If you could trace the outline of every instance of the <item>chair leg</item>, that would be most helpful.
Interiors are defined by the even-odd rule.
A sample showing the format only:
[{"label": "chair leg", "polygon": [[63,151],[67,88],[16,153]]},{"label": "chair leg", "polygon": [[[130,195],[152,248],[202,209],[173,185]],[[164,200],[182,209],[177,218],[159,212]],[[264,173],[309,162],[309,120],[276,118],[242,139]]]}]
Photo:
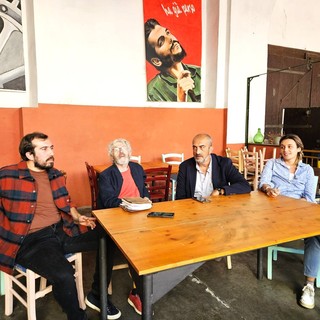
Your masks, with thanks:
[{"label": "chair leg", "polygon": [[171,179],[172,183],[172,201],[176,200],[175,199],[176,185],[176,180],[175,179]]},{"label": "chair leg", "polygon": [[28,320],[35,320],[36,318],[36,303],[35,284],[35,273],[32,271],[28,269],[26,270],[27,278],[27,304],[27,310]]},{"label": "chair leg", "polygon": [[231,256],[227,256],[227,267],[229,270],[233,268],[232,267]]},{"label": "chair leg", "polygon": [[6,274],[4,274],[5,293],[5,315],[8,316],[12,314],[13,310],[13,296],[12,292],[13,282],[10,275]]},{"label": "chair leg", "polygon": [[317,277],[315,281],[316,287],[319,288],[320,288],[320,268],[318,271]]},{"label": "chair leg", "polygon": [[47,285],[47,279],[43,277],[40,277],[40,285],[39,290],[41,291],[46,289]]},{"label": "chair leg", "polygon": [[112,295],[112,280],[111,280],[108,287],[108,294],[111,295]]},{"label": "chair leg", "polygon": [[4,295],[4,272],[0,271],[0,295]]},{"label": "chair leg", "polygon": [[272,258],[275,262],[276,260],[277,262],[278,251],[274,248],[276,247],[273,247],[273,250],[272,253],[273,251]]},{"label": "chair leg", "polygon": [[85,300],[84,296],[83,285],[82,266],[82,254],[80,253],[75,253],[75,274],[76,278],[75,278],[78,296],[79,305],[81,309],[85,310],[86,308]]},{"label": "chair leg", "polygon": [[267,278],[270,280],[272,280],[272,270],[273,256],[274,252],[273,247],[268,247],[267,262]]}]

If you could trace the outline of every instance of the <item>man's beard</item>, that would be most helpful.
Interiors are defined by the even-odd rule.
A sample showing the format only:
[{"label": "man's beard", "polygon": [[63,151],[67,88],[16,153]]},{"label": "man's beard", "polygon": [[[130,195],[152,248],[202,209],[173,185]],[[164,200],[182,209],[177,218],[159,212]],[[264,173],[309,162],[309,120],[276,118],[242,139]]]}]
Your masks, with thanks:
[{"label": "man's beard", "polygon": [[[37,160],[38,159],[35,159],[34,164],[35,167],[40,169],[42,170],[46,170],[50,169],[54,166],[54,162],[51,162],[47,164],[46,162],[44,164],[40,164]],[[45,161],[52,160],[54,161],[54,157],[50,157]]]},{"label": "man's beard", "polygon": [[202,159],[198,159],[195,157],[194,156],[196,163],[200,165],[205,163],[210,156],[210,154],[205,157],[200,158]]},{"label": "man's beard", "polygon": [[[181,52],[167,56],[163,57],[159,57],[162,63],[160,68],[163,70],[164,69],[166,69],[172,67],[174,63],[179,62],[181,62],[187,55],[186,51],[185,51],[181,45],[180,44],[181,50]],[[174,41],[172,45],[173,48],[174,46],[174,44],[178,42],[176,41]]]},{"label": "man's beard", "polygon": [[120,157],[122,158],[115,159],[116,164],[121,165],[126,165],[128,164],[130,160],[129,157]]}]

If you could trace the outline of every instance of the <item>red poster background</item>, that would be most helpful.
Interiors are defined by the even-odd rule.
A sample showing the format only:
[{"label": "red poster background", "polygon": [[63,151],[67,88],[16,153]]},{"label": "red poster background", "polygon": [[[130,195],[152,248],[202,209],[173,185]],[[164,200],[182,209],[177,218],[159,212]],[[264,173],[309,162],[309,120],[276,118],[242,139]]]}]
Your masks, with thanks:
[{"label": "red poster background", "polygon": [[[187,56],[184,58],[183,63],[201,66],[202,31],[201,24],[201,0],[170,1],[164,0],[144,0],[144,22],[151,18],[156,19],[162,26],[167,28],[178,40],[187,52]],[[146,67],[147,83],[159,72],[150,63],[146,61]],[[181,12],[178,13],[179,8]]]}]

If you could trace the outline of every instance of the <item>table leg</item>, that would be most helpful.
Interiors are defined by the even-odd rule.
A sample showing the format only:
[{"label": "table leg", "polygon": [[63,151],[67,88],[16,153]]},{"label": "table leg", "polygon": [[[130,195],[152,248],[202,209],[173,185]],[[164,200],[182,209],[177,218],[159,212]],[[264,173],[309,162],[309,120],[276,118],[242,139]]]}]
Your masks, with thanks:
[{"label": "table leg", "polygon": [[258,249],[257,252],[257,276],[258,280],[262,280],[263,278],[263,249]]},{"label": "table leg", "polygon": [[107,273],[106,252],[107,248],[106,243],[106,237],[101,237],[100,242],[99,255],[99,259],[100,281],[100,312],[100,319],[103,320],[107,319],[107,289],[106,291],[107,285]]},{"label": "table leg", "polygon": [[142,311],[142,320],[151,320],[152,318],[152,283],[153,279],[152,278],[152,274],[148,275],[144,275],[142,279],[143,285],[143,292]]}]

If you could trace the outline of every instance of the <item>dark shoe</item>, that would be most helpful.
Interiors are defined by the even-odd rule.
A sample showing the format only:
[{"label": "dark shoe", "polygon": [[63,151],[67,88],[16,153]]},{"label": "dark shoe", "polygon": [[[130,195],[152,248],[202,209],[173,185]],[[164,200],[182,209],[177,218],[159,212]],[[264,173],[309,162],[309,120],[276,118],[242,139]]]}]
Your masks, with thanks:
[{"label": "dark shoe", "polygon": [[138,294],[133,294],[133,293],[131,290],[127,301],[134,309],[139,315],[142,315],[142,304],[140,298]]},{"label": "dark shoe", "polygon": [[[85,301],[86,305],[95,310],[99,312],[100,312],[100,301],[99,297],[95,296],[92,292],[88,292],[90,293],[86,296]],[[120,318],[121,314],[120,310],[117,309],[112,303],[110,299],[108,299],[107,314],[107,318],[108,320],[112,320]]]}]

